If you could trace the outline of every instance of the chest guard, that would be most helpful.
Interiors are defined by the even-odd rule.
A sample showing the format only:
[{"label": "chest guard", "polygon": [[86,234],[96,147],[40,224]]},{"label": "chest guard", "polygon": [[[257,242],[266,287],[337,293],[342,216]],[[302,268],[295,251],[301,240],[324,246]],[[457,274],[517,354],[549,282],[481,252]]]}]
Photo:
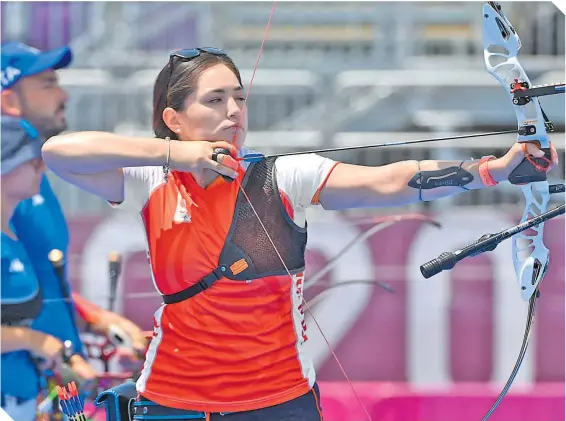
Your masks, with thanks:
[{"label": "chest guard", "polygon": [[34,297],[28,297],[23,300],[2,297],[0,308],[1,308],[1,324],[5,326],[25,326],[31,324],[32,321],[39,316],[42,308],[43,295],[40,287]]},{"label": "chest guard", "polygon": [[[307,228],[296,225],[287,212],[281,199],[276,179],[275,164],[276,158],[267,158],[249,166],[242,182],[242,186],[257,213],[257,217],[241,189],[237,197],[233,219],[219,259],[218,265],[212,272],[190,287],[177,293],[163,296],[164,303],[171,304],[183,301],[207,289],[221,278],[242,281],[262,278],[270,276],[278,276],[301,273],[305,267],[305,253],[307,241]],[[281,259],[275,250],[274,245],[280,253]],[[269,239],[273,240],[274,246]]]}]

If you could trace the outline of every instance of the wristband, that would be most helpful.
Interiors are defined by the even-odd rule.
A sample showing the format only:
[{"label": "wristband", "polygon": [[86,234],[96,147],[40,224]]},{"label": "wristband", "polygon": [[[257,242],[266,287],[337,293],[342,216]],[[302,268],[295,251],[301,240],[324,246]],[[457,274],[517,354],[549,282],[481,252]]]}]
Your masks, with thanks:
[{"label": "wristband", "polygon": [[63,342],[63,347],[61,351],[62,355],[62,359],[64,363],[69,364],[71,359],[74,354],[75,356],[74,349],[74,348],[71,341],[67,340]]},{"label": "wristband", "polygon": [[480,163],[478,168],[480,177],[484,185],[489,187],[494,186],[498,184],[498,182],[494,180],[489,171],[488,164],[490,160],[496,159],[496,156],[486,156],[481,158]]}]

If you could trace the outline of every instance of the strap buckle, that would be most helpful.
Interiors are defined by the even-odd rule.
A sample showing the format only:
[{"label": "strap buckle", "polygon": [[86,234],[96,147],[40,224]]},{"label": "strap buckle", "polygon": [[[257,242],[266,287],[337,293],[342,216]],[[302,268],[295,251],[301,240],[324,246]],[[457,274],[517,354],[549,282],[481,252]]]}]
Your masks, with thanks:
[{"label": "strap buckle", "polygon": [[207,289],[211,286],[217,281],[224,277],[223,273],[227,268],[223,265],[215,269],[208,275],[201,279],[196,285],[201,288],[201,292]]}]

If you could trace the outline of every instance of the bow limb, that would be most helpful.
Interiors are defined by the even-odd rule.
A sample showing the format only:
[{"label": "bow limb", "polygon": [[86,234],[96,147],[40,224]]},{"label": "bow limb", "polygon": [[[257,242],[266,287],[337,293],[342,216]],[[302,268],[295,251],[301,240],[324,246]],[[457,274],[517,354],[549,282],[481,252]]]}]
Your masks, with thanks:
[{"label": "bow limb", "polygon": [[[332,355],[349,385],[360,406],[363,410],[369,421],[372,421],[370,414],[354,387],[336,354],[334,350],[313,314],[313,313],[303,294],[301,298],[307,310],[311,315],[314,322],[327,344]],[[293,277],[273,240],[269,234],[245,190],[239,180],[236,180],[239,188],[249,205],[253,213],[257,219],[261,227],[272,246],[274,251],[283,265],[291,281],[293,282]],[[276,1],[274,1],[272,8],[255,64],[250,81],[249,87],[244,102],[244,107],[246,106],[253,84],[254,77],[259,65],[264,46],[267,40],[269,31],[276,7]],[[245,114],[245,111],[240,118],[240,121]],[[237,135],[234,135],[235,142]]]},{"label": "bow limb", "polygon": [[536,303],[539,296],[538,286],[535,292],[529,300],[528,314],[524,334],[523,340],[519,354],[513,369],[507,381],[495,402],[490,409],[482,419],[482,421],[487,421],[499,405],[509,390],[519,370],[527,351],[531,332],[532,332],[531,328],[534,322]]},{"label": "bow limb", "polygon": [[[305,282],[304,291],[306,291],[314,286],[328,273],[335,267],[338,262],[351,248],[372,236],[398,222],[408,220],[420,220],[440,228],[441,224],[428,216],[417,214],[408,214],[402,215],[389,216],[377,218],[373,221],[375,225],[368,230],[361,233],[340,250],[330,261],[311,278],[310,278]],[[374,284],[378,285],[387,290],[393,290],[388,285],[375,280]]]}]

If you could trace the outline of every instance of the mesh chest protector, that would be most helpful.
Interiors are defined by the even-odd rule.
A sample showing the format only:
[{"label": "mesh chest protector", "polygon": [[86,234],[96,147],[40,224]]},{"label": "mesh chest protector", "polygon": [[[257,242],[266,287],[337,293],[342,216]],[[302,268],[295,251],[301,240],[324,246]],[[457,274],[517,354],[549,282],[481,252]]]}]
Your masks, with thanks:
[{"label": "mesh chest protector", "polygon": [[[307,241],[307,229],[297,226],[289,216],[280,197],[276,179],[275,166],[276,158],[267,158],[249,166],[242,182],[242,186],[256,211],[257,217],[241,190],[237,197],[234,215],[216,268],[209,274],[190,287],[177,293],[163,296],[165,304],[173,304],[187,299],[207,289],[222,277],[239,281],[258,279],[263,277],[288,275],[287,268],[292,275],[302,272],[305,266],[305,253]],[[272,240],[286,265],[282,263],[269,238]],[[264,224],[259,223],[258,216]]]}]

